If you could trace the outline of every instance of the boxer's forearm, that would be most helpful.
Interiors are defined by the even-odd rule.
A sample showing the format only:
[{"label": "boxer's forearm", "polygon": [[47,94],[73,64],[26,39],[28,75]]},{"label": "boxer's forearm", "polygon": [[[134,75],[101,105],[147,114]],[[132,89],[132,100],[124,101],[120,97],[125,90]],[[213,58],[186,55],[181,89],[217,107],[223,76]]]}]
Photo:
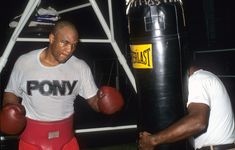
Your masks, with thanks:
[{"label": "boxer's forearm", "polygon": [[205,131],[206,128],[208,123],[209,112],[209,108],[207,105],[203,104],[190,104],[189,108],[188,109],[188,114],[177,122],[172,125],[166,129],[154,135],[153,136],[154,141],[153,139],[155,145],[158,145],[164,143],[170,143],[187,138],[189,137]]},{"label": "boxer's forearm", "polygon": [[139,135],[139,146],[140,150],[150,150],[154,149],[155,146],[162,144],[172,143],[189,137],[193,135],[195,135],[204,132],[207,126],[209,114],[209,108],[207,105],[203,104],[199,104],[193,103],[195,104],[190,104],[188,108],[188,114],[184,117],[167,128],[157,133],[153,133],[153,134],[146,132],[141,132]]},{"label": "boxer's forearm", "polygon": [[15,104],[19,103],[20,99],[20,98],[15,95],[14,94],[9,92],[5,92],[3,96],[3,106],[9,103],[14,104]]},{"label": "boxer's forearm", "polygon": [[185,117],[176,123],[165,130],[162,131],[156,134],[153,134],[153,141],[154,145],[157,145],[165,143],[172,143],[180,140],[185,139],[192,136],[193,135],[200,132],[201,131],[206,127],[202,124],[192,116],[187,116]]},{"label": "boxer's forearm", "polygon": [[94,96],[88,99],[88,103],[92,109],[96,111],[97,112],[99,112],[98,103],[98,99],[97,95]]}]

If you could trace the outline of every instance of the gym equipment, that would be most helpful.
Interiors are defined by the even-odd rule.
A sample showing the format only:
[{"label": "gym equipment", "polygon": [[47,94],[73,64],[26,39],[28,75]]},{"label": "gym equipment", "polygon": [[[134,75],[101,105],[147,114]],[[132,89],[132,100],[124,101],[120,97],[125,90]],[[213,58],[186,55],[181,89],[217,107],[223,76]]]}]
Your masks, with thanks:
[{"label": "gym equipment", "polygon": [[1,132],[8,134],[14,135],[19,133],[22,132],[26,125],[25,109],[22,105],[18,104],[7,104],[3,107],[0,118],[1,122]]},{"label": "gym equipment", "polygon": [[113,114],[119,111],[123,108],[124,104],[124,101],[122,96],[120,92],[115,88],[107,86],[102,86],[99,90],[97,94],[99,99],[98,101],[98,105],[100,112],[101,112],[108,115]]},{"label": "gym equipment", "polygon": [[[157,132],[166,128],[178,120],[184,115],[185,110],[184,100],[186,100],[186,76],[187,78],[185,61],[186,49],[186,42],[184,41],[185,35],[185,22],[183,5],[180,0],[163,0],[165,1],[156,0],[144,1],[134,0],[129,3],[128,21],[132,66],[134,74],[136,80],[139,110],[138,131],[147,131],[151,133]],[[186,141],[182,140],[171,144],[165,144],[157,146],[157,150],[167,150],[178,149],[182,150],[186,149]]]}]

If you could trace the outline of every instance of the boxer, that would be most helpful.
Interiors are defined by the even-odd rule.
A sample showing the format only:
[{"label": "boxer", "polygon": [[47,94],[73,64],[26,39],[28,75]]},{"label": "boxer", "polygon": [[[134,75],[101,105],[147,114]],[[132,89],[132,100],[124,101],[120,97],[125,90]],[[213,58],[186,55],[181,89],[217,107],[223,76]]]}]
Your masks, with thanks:
[{"label": "boxer", "polygon": [[[108,115],[115,113],[122,109],[124,102],[118,91],[111,87],[106,86],[99,89],[96,85],[90,68],[85,61],[73,55],[79,40],[79,35],[74,25],[70,22],[62,20],[57,22],[49,35],[49,43],[47,47],[30,51],[30,52],[24,54],[17,59],[11,74],[3,96],[3,105],[21,102],[26,111],[25,117],[27,121],[25,129],[20,135],[19,149],[22,150],[79,150],[79,146],[73,132],[73,126],[74,102],[78,95],[85,99],[89,106],[95,111]],[[10,115],[3,114],[4,117]],[[23,122],[21,126],[25,126]]]}]

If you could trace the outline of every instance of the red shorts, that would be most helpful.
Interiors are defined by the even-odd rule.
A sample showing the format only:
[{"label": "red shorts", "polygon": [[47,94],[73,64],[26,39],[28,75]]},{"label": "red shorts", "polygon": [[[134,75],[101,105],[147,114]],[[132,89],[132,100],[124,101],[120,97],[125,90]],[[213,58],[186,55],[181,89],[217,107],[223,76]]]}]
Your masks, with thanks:
[{"label": "red shorts", "polygon": [[23,133],[21,134],[20,139],[19,146],[19,150],[79,150],[79,146],[73,132],[73,116],[72,116],[68,118],[60,121],[47,122],[43,122],[34,120],[27,118],[27,125]]}]

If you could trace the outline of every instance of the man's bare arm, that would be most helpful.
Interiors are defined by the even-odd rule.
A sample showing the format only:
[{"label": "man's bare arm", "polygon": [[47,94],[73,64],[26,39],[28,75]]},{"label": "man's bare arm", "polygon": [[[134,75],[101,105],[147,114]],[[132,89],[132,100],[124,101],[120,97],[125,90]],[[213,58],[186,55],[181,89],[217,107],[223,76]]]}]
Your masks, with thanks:
[{"label": "man's bare arm", "polygon": [[20,98],[18,97],[14,94],[9,92],[5,92],[3,96],[3,106],[7,104],[8,103],[15,104],[20,102]]},{"label": "man's bare arm", "polygon": [[99,112],[98,103],[98,99],[97,95],[94,96],[88,99],[87,103],[88,101],[88,103],[91,107],[91,108],[97,112]]},{"label": "man's bare arm", "polygon": [[[140,140],[139,141],[140,147],[143,147],[142,150],[145,150],[144,146],[145,147],[153,147],[157,145],[166,143],[170,143],[187,138],[194,135],[198,134],[206,130],[208,122],[209,114],[209,108],[207,105],[200,103],[193,103],[189,105],[188,110],[188,114],[177,122],[173,124],[169,127],[164,130],[159,132],[155,134],[151,134],[147,132],[141,132],[139,136],[140,136]],[[152,148],[147,148],[150,149]]]}]

